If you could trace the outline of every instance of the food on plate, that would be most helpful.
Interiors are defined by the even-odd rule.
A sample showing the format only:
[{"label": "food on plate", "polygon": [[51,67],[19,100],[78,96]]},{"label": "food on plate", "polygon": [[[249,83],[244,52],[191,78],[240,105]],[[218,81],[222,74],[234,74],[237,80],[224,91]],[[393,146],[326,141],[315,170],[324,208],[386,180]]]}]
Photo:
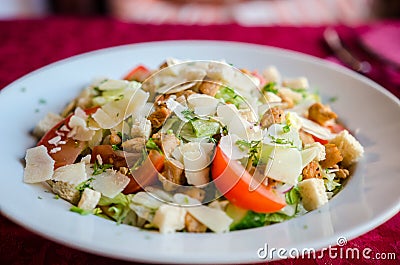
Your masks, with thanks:
[{"label": "food on plate", "polygon": [[33,132],[39,138],[37,146],[27,149],[25,160],[24,183],[46,182],[54,193],[72,204],[71,211],[84,215],[93,214],[121,223],[168,233],[179,231],[200,233],[207,232],[222,232],[259,227],[288,220],[323,206],[341,189],[351,173],[353,166],[363,155],[363,148],[356,138],[338,122],[338,115],[313,92],[306,77],[282,78],[276,67],[267,67],[261,73],[237,68],[225,62],[211,61],[182,61],[170,58],[156,70],[141,65],[133,69],[122,79],[98,79],[88,86],[59,114],[49,113],[37,125]]}]

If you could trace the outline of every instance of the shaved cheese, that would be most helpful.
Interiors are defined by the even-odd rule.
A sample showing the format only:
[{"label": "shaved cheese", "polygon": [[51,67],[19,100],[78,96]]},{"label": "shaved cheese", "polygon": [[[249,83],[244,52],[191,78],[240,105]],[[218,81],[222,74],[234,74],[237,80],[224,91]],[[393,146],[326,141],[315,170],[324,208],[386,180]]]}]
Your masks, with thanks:
[{"label": "shaved cheese", "polygon": [[123,190],[128,184],[130,180],[129,177],[126,176],[122,174],[121,173],[111,169],[107,169],[106,171],[97,175],[91,175],[94,179],[91,184],[92,184],[93,189],[100,192],[105,196],[110,197],[108,198],[113,198],[121,192],[123,191]]},{"label": "shaved cheese", "polygon": [[324,160],[326,155],[324,146],[318,142],[314,142],[314,143],[304,146],[306,147],[301,151],[302,161],[302,166],[304,167],[312,161],[314,160],[319,161]]},{"label": "shaved cheese", "polygon": [[146,140],[149,139],[149,138],[151,134],[151,124],[150,120],[149,120],[144,117],[142,117],[134,119],[130,132],[132,138],[140,137],[144,137]]},{"label": "shaved cheese", "polygon": [[236,135],[234,134],[230,134],[225,136],[221,137],[219,144],[219,146],[225,155],[227,155],[229,159],[238,160],[249,156],[248,152],[248,148],[239,148],[236,142],[242,139]]},{"label": "shaved cheese", "polygon": [[95,131],[88,129],[86,120],[76,115],[73,115],[70,119],[69,124],[68,124],[72,129],[73,130],[68,133],[68,137],[71,137],[76,140],[83,141],[87,141],[91,140],[91,139],[95,133]]},{"label": "shaved cheese", "polygon": [[149,93],[144,91],[140,89],[127,88],[123,93],[121,99],[116,101],[112,101],[107,103],[97,110],[92,116],[95,121],[104,129],[110,129],[116,126],[128,117],[132,115],[135,111],[140,111],[149,97]]},{"label": "shaved cheese", "polygon": [[103,131],[101,130],[96,130],[98,131],[94,131],[94,135],[93,136],[88,142],[88,147],[93,148],[93,147],[101,144],[103,137]]},{"label": "shaved cheese", "polygon": [[[301,149],[302,145],[302,141],[300,139],[299,133],[295,128],[291,129],[287,132],[284,131],[284,129],[285,125],[281,124],[272,124],[264,134],[263,142],[266,144],[281,146],[287,146],[288,144],[295,147],[299,149]],[[282,144],[278,142],[276,142],[283,139]]]},{"label": "shaved cheese", "polygon": [[227,124],[231,121],[233,117],[240,115],[237,108],[232,104],[222,104],[217,107],[217,115],[222,123],[226,125]]},{"label": "shaved cheese", "polygon": [[72,164],[63,166],[56,169],[52,178],[52,180],[65,182],[76,186],[81,183],[87,180],[87,176],[85,168],[85,163],[83,162],[79,162],[81,163]]},{"label": "shaved cheese", "polygon": [[280,87],[282,88],[278,88],[278,92],[284,97],[288,98],[294,101],[295,102],[300,102],[303,98],[302,94],[292,90],[292,89],[284,87]]},{"label": "shaved cheese", "polygon": [[61,138],[61,136],[55,136],[55,137],[49,140],[48,139],[48,143],[52,145],[56,145],[60,142]]},{"label": "shaved cheese", "polygon": [[28,149],[26,152],[25,161],[26,161],[26,165],[24,173],[24,183],[36,183],[45,181],[50,180],[53,174],[53,170],[55,162],[50,156],[47,151],[46,147],[42,145]]},{"label": "shaved cheese", "polygon": [[187,122],[188,120],[183,113],[188,110],[187,107],[178,102],[172,96],[166,100],[166,102],[167,108],[174,112],[180,120]]},{"label": "shaved cheese", "polygon": [[125,80],[116,80],[110,79],[103,82],[99,85],[98,84],[98,89],[103,91],[106,90],[116,90],[128,88],[129,82]]},{"label": "shaved cheese", "polygon": [[192,142],[183,145],[179,148],[182,155],[183,162],[185,170],[185,175],[189,184],[196,185],[203,185],[209,183],[209,170],[208,166],[210,165],[214,147],[214,144],[210,143]]},{"label": "shaved cheese", "polygon": [[148,208],[153,209],[157,209],[164,203],[157,198],[159,197],[156,197],[148,192],[139,192],[135,194],[134,194],[131,201],[136,204],[142,205]]},{"label": "shaved cheese", "polygon": [[247,121],[241,116],[233,116],[231,120],[227,126],[230,133],[238,135],[241,138],[247,141],[259,140],[262,139],[262,131],[260,127],[259,126]]},{"label": "shaved cheese", "polygon": [[35,127],[33,131],[33,134],[38,137],[40,138],[41,137],[48,131],[53,128],[56,124],[63,120],[63,119],[60,115],[52,113],[48,113],[43,119],[39,121],[39,122]]},{"label": "shaved cheese", "polygon": [[266,167],[264,175],[276,180],[292,185],[296,185],[303,168],[302,165],[302,158],[299,150],[295,148],[286,147],[278,146],[273,146],[264,144],[262,148],[261,156],[263,161],[266,161],[267,166]]},{"label": "shaved cheese", "polygon": [[331,131],[327,128],[320,125],[310,120],[299,116],[299,118],[302,123],[302,129],[306,132],[311,134],[323,140],[329,140],[335,137],[335,134],[331,133]]},{"label": "shaved cheese", "polygon": [[217,99],[208,95],[202,94],[191,94],[187,99],[190,108],[193,109],[196,114],[201,116],[212,115],[216,112],[217,106],[218,105],[220,101]]},{"label": "shaved cheese", "polygon": [[211,230],[217,233],[227,232],[229,231],[229,227],[233,220],[223,211],[218,209],[205,206],[201,204],[201,202],[186,195],[178,193],[174,195],[174,201],[181,205],[190,205],[192,206],[185,209],[194,217],[200,222],[206,226]]}]

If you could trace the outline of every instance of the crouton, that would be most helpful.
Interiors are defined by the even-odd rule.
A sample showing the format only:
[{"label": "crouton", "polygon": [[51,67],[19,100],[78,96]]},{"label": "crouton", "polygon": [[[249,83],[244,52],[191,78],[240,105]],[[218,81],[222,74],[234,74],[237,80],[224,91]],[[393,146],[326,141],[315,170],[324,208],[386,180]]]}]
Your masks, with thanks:
[{"label": "crouton", "polygon": [[163,186],[165,190],[170,191],[174,190],[185,183],[186,179],[183,173],[184,167],[182,163],[177,160],[173,159],[169,159],[165,161],[164,165],[164,169],[160,177],[159,175],[159,179],[163,184]]},{"label": "crouton", "polygon": [[180,142],[180,140],[173,134],[163,134],[165,133],[161,134],[161,144],[163,152],[166,155],[164,156],[170,157],[172,152],[179,146]]},{"label": "crouton", "polygon": [[78,202],[78,207],[84,210],[94,210],[97,205],[101,197],[101,193],[88,188],[85,188],[81,196],[79,203]]},{"label": "crouton", "polygon": [[202,189],[196,187],[192,187],[188,189],[185,189],[182,193],[187,195],[201,202],[202,201],[204,200],[206,193],[206,191]]},{"label": "crouton", "polygon": [[308,78],[302,77],[297,77],[299,78],[290,79],[286,79],[282,81],[282,85],[286,87],[288,87],[294,89],[298,89],[307,88],[309,87],[309,83],[307,79]]},{"label": "crouton", "polygon": [[53,193],[54,193],[63,199],[75,205],[77,205],[80,199],[81,193],[76,189],[76,185],[71,184],[61,181],[56,181],[50,180],[46,182],[51,186]]},{"label": "crouton", "polygon": [[155,214],[152,224],[159,228],[161,234],[173,233],[176,231],[182,230],[185,226],[185,221],[186,211],[184,208],[170,205],[168,204],[162,204],[158,209]]},{"label": "crouton", "polygon": [[322,178],[322,176],[320,168],[318,162],[314,161],[311,161],[310,163],[306,165],[307,166],[303,168],[302,173],[303,179],[318,178]]},{"label": "crouton", "polygon": [[151,123],[153,128],[160,128],[171,114],[171,110],[163,106],[160,107],[156,109],[153,113],[148,116],[148,121],[149,119]]},{"label": "crouton", "polygon": [[146,142],[145,138],[143,137],[135,137],[137,138],[130,139],[122,143],[121,146],[122,147],[124,151],[128,152],[137,153],[141,153],[144,148],[145,148]]},{"label": "crouton", "polygon": [[302,129],[299,130],[299,135],[301,140],[303,144],[303,147],[310,144],[314,143],[315,141],[311,134],[306,132]]},{"label": "crouton", "polygon": [[309,211],[315,210],[328,202],[328,198],[326,193],[323,179],[315,178],[311,178],[301,181],[298,185],[299,191],[302,198],[303,205],[306,210]]},{"label": "crouton", "polygon": [[200,85],[198,89],[202,94],[206,94],[210,96],[214,97],[221,87],[222,86],[216,83],[211,81],[206,81],[205,79]]},{"label": "crouton", "polygon": [[321,166],[324,168],[330,168],[332,167],[343,160],[341,153],[335,144],[333,144],[329,143],[325,145],[324,144],[325,148],[326,155],[324,160],[320,161]]},{"label": "crouton", "polygon": [[345,169],[339,169],[339,170],[335,172],[336,176],[341,179],[346,179],[350,174],[349,170]]},{"label": "crouton", "polygon": [[283,110],[277,107],[273,107],[273,108],[268,109],[263,115],[261,119],[260,124],[262,128],[267,128],[273,124],[277,124],[282,123],[285,121],[285,117],[284,112]]},{"label": "crouton", "polygon": [[187,232],[202,233],[206,232],[207,228],[205,225],[200,222],[189,213],[188,212],[185,216],[185,228]]},{"label": "crouton", "polygon": [[340,152],[343,157],[341,164],[343,167],[347,167],[351,165],[356,162],[363,156],[364,150],[363,146],[346,130],[343,130],[332,139],[328,142],[336,145]]},{"label": "crouton", "polygon": [[329,121],[330,121],[337,118],[337,114],[331,110],[329,106],[326,106],[318,102],[310,106],[308,110],[308,117],[310,120],[314,121],[323,126]]}]

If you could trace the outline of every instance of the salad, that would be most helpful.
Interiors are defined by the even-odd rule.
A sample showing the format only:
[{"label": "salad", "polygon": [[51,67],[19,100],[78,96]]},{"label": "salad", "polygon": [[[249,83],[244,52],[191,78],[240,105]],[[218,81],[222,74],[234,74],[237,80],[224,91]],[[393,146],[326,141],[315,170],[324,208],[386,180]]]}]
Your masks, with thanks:
[{"label": "salad", "polygon": [[124,224],[165,233],[182,232],[224,232],[264,226],[288,220],[319,208],[341,190],[354,165],[363,155],[363,146],[338,122],[339,116],[326,104],[322,103],[318,94],[312,90],[306,77],[282,78],[276,67],[270,66],[260,72],[237,68],[223,61],[186,61],[168,59],[156,70],[141,65],[135,68],[122,79],[101,78],[88,86],[58,114],[49,113],[34,127],[33,134],[39,139],[37,145],[26,152],[24,178],[25,183],[47,183],[55,195],[71,203],[71,211],[82,215],[93,214]]}]

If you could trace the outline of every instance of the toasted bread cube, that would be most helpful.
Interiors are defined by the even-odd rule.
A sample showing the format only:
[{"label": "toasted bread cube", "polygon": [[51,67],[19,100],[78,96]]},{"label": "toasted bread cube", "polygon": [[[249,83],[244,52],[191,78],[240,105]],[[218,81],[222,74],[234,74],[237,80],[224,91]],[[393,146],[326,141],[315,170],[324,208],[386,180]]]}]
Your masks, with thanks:
[{"label": "toasted bread cube", "polygon": [[162,204],[156,212],[152,223],[159,229],[162,234],[173,233],[182,229],[185,227],[185,221],[186,211],[184,208],[170,205],[166,204]]},{"label": "toasted bread cube", "polygon": [[78,207],[84,210],[94,210],[97,205],[101,197],[101,193],[88,188],[85,188],[81,196],[79,203],[78,202]]},{"label": "toasted bread cube", "polygon": [[316,209],[320,207],[328,202],[328,198],[326,193],[323,179],[315,178],[312,178],[301,181],[298,185],[299,190],[302,198],[304,208],[308,211],[311,211]]},{"label": "toasted bread cube", "polygon": [[363,146],[346,130],[344,130],[337,134],[336,137],[329,141],[331,143],[336,145],[340,152],[343,158],[342,165],[342,166],[347,167],[356,162],[363,156],[364,150]]}]

